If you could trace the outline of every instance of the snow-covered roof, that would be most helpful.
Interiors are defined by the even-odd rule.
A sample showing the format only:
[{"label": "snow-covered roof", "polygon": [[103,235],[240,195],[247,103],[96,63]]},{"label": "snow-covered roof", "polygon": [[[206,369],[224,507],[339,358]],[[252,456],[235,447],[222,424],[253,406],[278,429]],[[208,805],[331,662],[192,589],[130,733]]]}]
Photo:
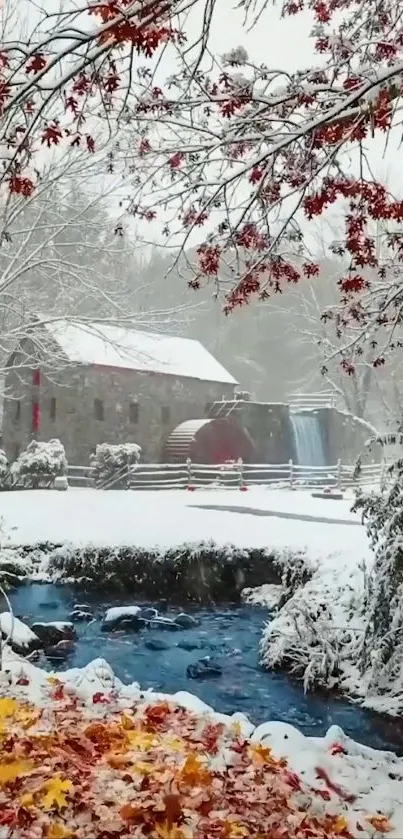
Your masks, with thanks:
[{"label": "snow-covered roof", "polygon": [[165,334],[147,332],[108,325],[93,323],[84,324],[70,321],[56,321],[47,324],[46,328],[70,362],[80,364],[102,366],[171,375],[226,384],[238,384],[233,377],[208,351],[199,341]]}]

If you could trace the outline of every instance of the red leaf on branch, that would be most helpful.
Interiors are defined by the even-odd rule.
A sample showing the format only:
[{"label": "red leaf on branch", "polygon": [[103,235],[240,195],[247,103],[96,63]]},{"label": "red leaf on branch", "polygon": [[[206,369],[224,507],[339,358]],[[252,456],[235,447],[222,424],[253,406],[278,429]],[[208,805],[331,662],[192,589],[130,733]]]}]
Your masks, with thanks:
[{"label": "red leaf on branch", "polygon": [[90,135],[86,134],[86,142],[87,148],[90,153],[95,153],[95,142],[94,138]]},{"label": "red leaf on branch", "polygon": [[29,197],[33,192],[35,188],[34,184],[30,178],[14,175],[9,179],[8,183],[10,192],[13,193],[22,195],[25,197]]},{"label": "red leaf on branch", "polygon": [[63,136],[62,131],[58,123],[59,122],[54,121],[46,126],[42,134],[41,144],[46,144],[49,149],[53,145],[58,145]]},{"label": "red leaf on branch", "polygon": [[25,71],[28,76],[31,72],[35,74],[41,71],[46,66],[47,62],[44,55],[42,53],[38,53],[33,55],[29,62],[27,63]]}]

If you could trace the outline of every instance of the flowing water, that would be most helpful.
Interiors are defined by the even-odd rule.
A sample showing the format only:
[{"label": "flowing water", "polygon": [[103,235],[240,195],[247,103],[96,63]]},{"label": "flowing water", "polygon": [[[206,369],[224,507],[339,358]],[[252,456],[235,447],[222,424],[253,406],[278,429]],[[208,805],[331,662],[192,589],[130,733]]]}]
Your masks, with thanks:
[{"label": "flowing water", "polygon": [[[324,734],[331,724],[338,724],[352,737],[376,748],[390,749],[403,754],[403,733],[395,721],[389,721],[341,700],[323,695],[304,695],[301,685],[282,674],[263,671],[258,664],[258,647],[263,625],[268,616],[266,610],[244,606],[185,610],[199,619],[199,626],[174,632],[145,630],[135,632],[107,633],[101,631],[101,622],[107,608],[113,605],[133,605],[134,600],[106,600],[71,587],[34,584],[20,588],[12,594],[12,605],[15,614],[26,622],[67,620],[75,602],[90,604],[94,617],[93,623],[76,625],[78,637],[75,647],[65,662],[51,663],[43,657],[40,664],[50,670],[84,666],[96,657],[105,658],[121,680],[127,683],[138,681],[142,687],[170,693],[185,690],[195,694],[218,711],[228,713],[239,711],[246,713],[255,724],[274,719],[294,724],[307,735]],[[187,677],[187,667],[209,654],[221,667],[222,675],[206,680],[194,680]],[[166,606],[164,614],[172,617],[179,612]],[[164,649],[150,649],[156,642],[162,644]],[[139,604],[157,606],[162,611],[161,604]]]},{"label": "flowing water", "polygon": [[298,465],[315,467],[326,466],[326,459],[320,423],[317,414],[309,412],[302,412],[300,413],[291,413],[290,418],[293,434],[294,442],[295,460]]}]

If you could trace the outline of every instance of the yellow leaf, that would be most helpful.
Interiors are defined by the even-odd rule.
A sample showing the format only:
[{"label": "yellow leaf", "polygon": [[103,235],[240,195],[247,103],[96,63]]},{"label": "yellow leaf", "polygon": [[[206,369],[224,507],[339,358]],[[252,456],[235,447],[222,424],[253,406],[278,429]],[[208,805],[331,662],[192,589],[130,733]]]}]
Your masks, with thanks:
[{"label": "yellow leaf", "polygon": [[273,759],[272,754],[270,748],[258,743],[250,746],[250,750],[254,759],[259,763],[268,764],[273,763]]},{"label": "yellow leaf", "polygon": [[124,730],[126,730],[126,731],[135,729],[135,722],[133,718],[127,714],[123,714],[121,718],[121,724]]},{"label": "yellow leaf", "polygon": [[185,743],[182,738],[170,735],[164,739],[163,745],[168,747],[170,750],[174,751],[183,752],[185,749]]},{"label": "yellow leaf", "polygon": [[[0,698],[0,720],[6,721],[12,719],[22,723],[24,727],[29,727],[38,717],[38,711],[35,709],[23,704],[12,698],[2,697],[4,698]],[[0,728],[3,733],[4,727],[2,724]]]},{"label": "yellow leaf", "polygon": [[33,769],[33,764],[27,761],[15,761],[8,763],[0,764],[0,785],[9,783],[15,781],[20,776],[25,774]]},{"label": "yellow leaf", "polygon": [[225,835],[226,839],[247,839],[250,835],[249,831],[245,827],[241,825],[236,822],[225,821]]},{"label": "yellow leaf", "polygon": [[53,676],[49,676],[46,680],[51,685],[57,684],[61,681],[59,679]]},{"label": "yellow leaf", "polygon": [[155,836],[161,839],[186,839],[189,834],[182,829],[175,825],[170,826],[167,821],[160,825],[156,825],[155,829]]},{"label": "yellow leaf", "polygon": [[72,782],[68,780],[63,780],[58,777],[53,778],[45,784],[46,792],[42,802],[44,810],[48,810],[55,808],[60,809],[67,806],[66,794],[72,789]]},{"label": "yellow leaf", "polygon": [[32,793],[28,793],[23,795],[20,799],[20,805],[21,807],[25,807],[32,806],[34,802],[34,797]]},{"label": "yellow leaf", "polygon": [[155,770],[155,763],[148,763],[139,761],[133,766],[133,771],[140,774],[145,775],[153,774]]},{"label": "yellow leaf", "polygon": [[19,707],[19,704],[16,699],[3,697],[0,700],[0,719],[6,719],[7,717],[11,717],[15,715]]},{"label": "yellow leaf", "polygon": [[239,721],[235,721],[232,726],[236,737],[240,737],[242,734],[242,729],[241,725]]},{"label": "yellow leaf", "polygon": [[129,743],[131,747],[137,750],[142,750],[146,751],[150,749],[158,741],[155,735],[150,733],[139,730],[136,730],[127,732],[127,738]]},{"label": "yellow leaf", "polygon": [[60,823],[53,823],[49,828],[47,834],[47,839],[69,839],[72,835],[72,831],[66,828]]},{"label": "yellow leaf", "polygon": [[332,827],[333,831],[336,835],[340,834],[348,828],[348,824],[347,821],[344,816],[339,816],[334,822]]}]

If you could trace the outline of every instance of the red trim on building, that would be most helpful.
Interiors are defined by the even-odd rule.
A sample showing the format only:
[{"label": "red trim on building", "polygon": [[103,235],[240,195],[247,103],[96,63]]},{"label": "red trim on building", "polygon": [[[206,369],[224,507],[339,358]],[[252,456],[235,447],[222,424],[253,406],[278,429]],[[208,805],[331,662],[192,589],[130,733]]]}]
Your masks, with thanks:
[{"label": "red trim on building", "polygon": [[40,406],[38,402],[34,401],[32,404],[32,432],[35,433],[39,432],[40,426]]}]

